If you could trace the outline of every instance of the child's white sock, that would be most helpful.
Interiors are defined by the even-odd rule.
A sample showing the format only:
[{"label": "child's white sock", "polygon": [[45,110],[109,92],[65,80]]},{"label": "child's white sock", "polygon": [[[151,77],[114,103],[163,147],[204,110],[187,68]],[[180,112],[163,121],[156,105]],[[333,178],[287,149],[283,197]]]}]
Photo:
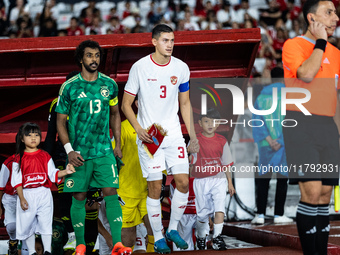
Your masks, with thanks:
[{"label": "child's white sock", "polygon": [[41,235],[42,242],[44,247],[44,251],[47,252],[51,253],[51,247],[52,239],[52,235]]},{"label": "child's white sock", "polygon": [[208,234],[210,232],[206,231],[209,229],[208,222],[201,222],[197,221],[196,224],[197,237],[201,238],[205,238]]},{"label": "child's white sock", "polygon": [[8,223],[6,226],[6,230],[10,238],[10,240],[16,240],[16,223],[14,222],[10,222],[12,223]]},{"label": "child's white sock", "polygon": [[223,229],[223,223],[218,223],[220,224],[214,224],[214,231],[213,238],[215,238],[221,234]]},{"label": "child's white sock", "polygon": [[32,235],[25,240],[28,250],[29,254],[31,255],[35,253],[36,253],[35,246],[35,234]]}]

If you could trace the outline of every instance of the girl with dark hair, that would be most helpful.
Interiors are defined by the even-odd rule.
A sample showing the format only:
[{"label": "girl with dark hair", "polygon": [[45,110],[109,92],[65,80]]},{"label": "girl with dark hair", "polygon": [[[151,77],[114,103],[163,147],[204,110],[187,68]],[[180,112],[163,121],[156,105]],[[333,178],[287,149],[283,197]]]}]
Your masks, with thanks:
[{"label": "girl with dark hair", "polygon": [[75,172],[74,167],[69,164],[65,170],[61,171],[56,168],[50,155],[39,148],[41,137],[41,131],[39,126],[34,123],[25,123],[20,127],[16,141],[16,157],[14,161],[13,166],[11,185],[16,189],[18,196],[17,203],[16,226],[16,238],[19,240],[25,240],[29,251],[29,255],[36,254],[35,245],[35,234],[40,234],[45,248],[44,255],[51,254],[52,231],[53,209],[53,200],[51,190],[52,182],[60,182],[62,177]]}]

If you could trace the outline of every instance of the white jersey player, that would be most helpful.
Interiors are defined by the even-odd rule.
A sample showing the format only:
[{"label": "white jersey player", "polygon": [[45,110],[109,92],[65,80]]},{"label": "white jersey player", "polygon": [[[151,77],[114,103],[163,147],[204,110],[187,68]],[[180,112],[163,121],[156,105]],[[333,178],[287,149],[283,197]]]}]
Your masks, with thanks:
[{"label": "white jersey player", "polygon": [[[152,34],[152,42],[155,47],[155,52],[137,61],[131,68],[122,103],[122,110],[129,121],[136,131],[138,136],[137,140],[139,157],[143,173],[143,177],[147,179],[148,185],[147,210],[155,240],[155,251],[161,253],[170,253],[170,249],[167,245],[162,233],[160,198],[162,178],[162,171],[167,168],[174,176],[176,187],[172,203],[169,227],[165,235],[168,240],[173,241],[180,249],[187,249],[188,245],[179,235],[177,231],[177,225],[183,214],[188,200],[188,179],[189,167],[186,146],[181,131],[180,123],[177,113],[179,108],[189,134],[191,143],[190,148],[192,152],[198,151],[199,147],[194,129],[191,106],[189,98],[189,78],[190,74],[188,66],[180,60],[171,56],[174,44],[174,34],[172,29],[163,23],[154,27]],[[146,129],[153,124],[160,124],[168,133],[151,160],[143,147],[142,143],[154,143]],[[139,104],[137,119],[131,106],[136,95],[138,94]]]}]

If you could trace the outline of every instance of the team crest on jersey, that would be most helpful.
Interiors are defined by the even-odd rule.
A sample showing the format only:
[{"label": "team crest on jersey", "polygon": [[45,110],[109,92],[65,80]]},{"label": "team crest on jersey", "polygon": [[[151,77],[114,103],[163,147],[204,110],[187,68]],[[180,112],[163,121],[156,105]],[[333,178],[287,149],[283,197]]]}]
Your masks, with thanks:
[{"label": "team crest on jersey", "polygon": [[52,236],[53,239],[59,239],[61,235],[59,231],[58,230],[54,230]]},{"label": "team crest on jersey", "polygon": [[72,179],[68,179],[70,180],[67,180],[66,185],[68,188],[72,188],[74,185],[74,181]]},{"label": "team crest on jersey", "polygon": [[102,87],[100,91],[101,95],[104,97],[109,97],[109,93],[110,93],[109,89],[106,87]]},{"label": "team crest on jersey", "polygon": [[176,84],[178,80],[179,79],[175,76],[171,76],[170,79],[170,80],[173,85],[177,85]]}]

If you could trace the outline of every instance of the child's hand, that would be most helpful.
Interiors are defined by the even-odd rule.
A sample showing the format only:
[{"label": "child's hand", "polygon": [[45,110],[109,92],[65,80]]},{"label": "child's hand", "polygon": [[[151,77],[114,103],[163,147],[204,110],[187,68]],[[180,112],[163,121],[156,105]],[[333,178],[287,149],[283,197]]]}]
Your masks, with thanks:
[{"label": "child's hand", "polygon": [[24,209],[24,211],[28,209],[28,204],[26,200],[26,198],[25,200],[24,198],[20,200],[20,204],[23,211]]},{"label": "child's hand", "polygon": [[76,172],[74,166],[70,164],[68,164],[65,170],[66,172],[66,174],[71,174],[75,172]]},{"label": "child's hand", "polygon": [[228,191],[231,197],[236,193],[236,192],[232,183],[233,182],[228,182]]},{"label": "child's hand", "polygon": [[187,149],[188,153],[198,153],[199,151],[199,142],[196,138],[196,140],[190,140],[190,143]]}]

